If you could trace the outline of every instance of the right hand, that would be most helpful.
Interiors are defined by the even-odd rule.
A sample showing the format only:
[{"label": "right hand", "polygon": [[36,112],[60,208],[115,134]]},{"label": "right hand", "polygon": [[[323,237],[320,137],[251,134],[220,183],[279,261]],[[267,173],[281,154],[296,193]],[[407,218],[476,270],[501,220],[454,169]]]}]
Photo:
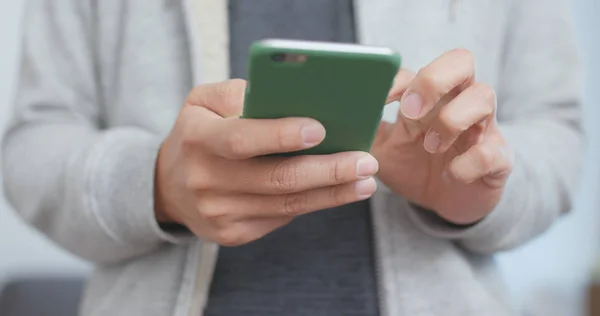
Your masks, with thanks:
[{"label": "right hand", "polygon": [[246,83],[242,80],[232,80],[227,82],[197,86],[189,95],[171,132],[159,151],[156,168],[155,193],[155,207],[158,221],[182,223],[199,237],[226,246],[235,246],[253,241],[290,222],[296,216],[369,198],[377,189],[373,177],[378,168],[377,161],[370,154],[363,152],[347,152],[330,155],[283,157],[263,156],[270,154],[298,151],[318,145],[325,138],[325,129],[319,122],[308,118],[290,118],[263,120],[237,118],[242,112]]}]

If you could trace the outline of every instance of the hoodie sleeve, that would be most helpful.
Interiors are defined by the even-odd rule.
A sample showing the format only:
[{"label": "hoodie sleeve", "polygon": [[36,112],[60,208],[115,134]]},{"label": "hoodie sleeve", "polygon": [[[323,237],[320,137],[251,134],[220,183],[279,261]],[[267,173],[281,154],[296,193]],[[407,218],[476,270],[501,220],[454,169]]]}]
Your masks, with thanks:
[{"label": "hoodie sleeve", "polygon": [[432,213],[413,207],[409,214],[419,227],[427,233],[439,238],[452,239],[468,251],[483,254],[489,254],[514,248],[541,234],[561,215],[571,208],[578,184],[584,144],[580,102],[581,92],[581,71],[571,13],[564,0],[514,0],[512,11],[509,17],[509,27],[498,94],[498,118],[502,133],[516,152],[515,168],[508,181],[504,196],[493,212],[479,223],[468,227],[453,226]]},{"label": "hoodie sleeve", "polygon": [[26,9],[25,24],[20,73],[13,115],[3,141],[3,171],[6,196],[15,209],[26,221],[65,249],[85,259],[99,263],[114,263],[142,255],[165,243],[178,243],[186,240],[163,232],[155,221],[153,200],[155,159],[162,140],[150,131],[135,127],[101,128],[101,99],[98,89],[93,33],[91,1],[73,0],[29,0]]}]

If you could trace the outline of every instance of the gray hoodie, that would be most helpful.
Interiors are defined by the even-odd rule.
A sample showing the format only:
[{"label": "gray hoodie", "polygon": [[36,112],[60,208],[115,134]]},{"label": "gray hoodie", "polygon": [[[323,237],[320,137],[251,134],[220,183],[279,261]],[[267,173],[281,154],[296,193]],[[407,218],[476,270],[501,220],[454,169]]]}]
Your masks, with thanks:
[{"label": "gray hoodie", "polygon": [[[3,143],[3,168],[7,197],[24,219],[63,248],[97,265],[89,282],[81,310],[83,315],[150,315],[200,316],[205,303],[218,246],[189,236],[173,236],[160,230],[153,214],[153,170],[158,147],[172,125],[185,96],[194,84],[225,79],[228,69],[226,1],[198,0],[29,0],[27,10],[21,72],[13,117]],[[447,1],[385,0],[355,0],[360,42],[388,46],[402,53],[405,68],[417,70],[445,51],[457,47],[468,47],[476,56],[478,80],[495,87],[499,101],[498,118],[504,134],[517,153],[516,168],[510,178],[502,201],[486,219],[474,226],[460,229],[446,224],[438,218],[410,207],[406,201],[382,186],[372,200],[373,217],[382,313],[386,316],[445,315],[450,316],[511,315],[511,308],[491,255],[521,245],[546,230],[559,215],[570,209],[578,174],[583,141],[580,112],[579,63],[569,13],[562,0]],[[385,119],[394,120],[397,106],[387,110]]]}]

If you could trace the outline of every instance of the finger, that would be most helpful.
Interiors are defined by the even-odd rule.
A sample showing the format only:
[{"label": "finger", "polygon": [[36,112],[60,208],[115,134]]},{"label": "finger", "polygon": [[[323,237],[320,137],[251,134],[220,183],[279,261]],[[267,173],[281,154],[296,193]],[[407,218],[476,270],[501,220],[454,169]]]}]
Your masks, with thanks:
[{"label": "finger", "polygon": [[474,79],[475,68],[473,56],[469,51],[462,49],[458,49],[447,52],[430,64],[419,71],[409,87],[401,98],[401,112],[404,117],[413,120],[419,120],[426,116],[443,97],[452,92],[457,93],[471,84]]},{"label": "finger", "polygon": [[514,152],[503,141],[495,140],[491,140],[476,145],[472,147],[465,153],[455,158],[451,163],[448,169],[448,176],[454,180],[464,184],[469,184],[481,179],[485,181],[490,187],[498,188],[503,186],[508,176],[512,170],[514,162]]},{"label": "finger", "polygon": [[[405,120],[399,110],[397,121],[393,124],[383,124],[378,131],[376,142],[373,146],[379,144],[378,140],[382,140],[382,135],[388,135],[396,133],[406,133],[410,139],[421,132],[420,122],[409,122]],[[385,103],[388,104],[395,101],[399,101],[415,77],[415,73],[404,69],[401,69],[394,79],[394,83]],[[382,130],[383,126],[387,129]]]},{"label": "finger", "polygon": [[[449,103],[441,109],[425,136],[424,141],[424,146],[425,150],[431,153],[442,153],[449,149],[462,134],[474,125],[479,124],[491,119],[495,113],[496,103],[496,96],[493,89],[484,84],[477,83],[469,87]],[[486,129],[482,128],[479,132],[482,133]]]},{"label": "finger", "polygon": [[226,215],[233,221],[244,221],[255,218],[293,217],[316,211],[335,207],[352,203],[370,198],[376,190],[377,184],[373,178],[369,178],[364,180],[333,186],[305,191],[296,193],[279,195],[270,195],[248,194],[228,196],[220,196],[208,201],[208,205],[214,206],[204,206],[216,210],[218,216]]},{"label": "finger", "polygon": [[387,97],[386,104],[396,101],[399,101],[401,97],[409,86],[412,81],[415,77],[415,73],[404,69],[401,69],[398,73],[394,79],[394,83]]},{"label": "finger", "polygon": [[313,189],[327,187],[368,178],[376,174],[378,167],[377,161],[372,155],[362,152],[345,152],[331,155],[300,156],[288,158],[265,157],[244,161],[221,161],[222,165],[212,169],[210,179],[222,190],[244,193],[263,194],[269,194],[273,195],[295,193]]},{"label": "finger", "polygon": [[238,117],[242,115],[246,85],[246,80],[234,79],[223,82],[201,85],[195,87],[189,95],[186,101],[186,105],[191,106],[200,106],[206,108],[222,117]]},{"label": "finger", "polygon": [[324,140],[326,132],[322,124],[315,120],[310,118],[253,119],[228,118],[227,119],[208,121],[198,128],[198,140],[205,150],[218,156],[229,159],[244,159],[271,154],[294,152],[316,146]]},{"label": "finger", "polygon": [[253,219],[241,222],[235,223],[225,228],[217,230],[215,233],[214,241],[222,246],[229,247],[233,247],[243,245],[262,238],[277,229],[288,224],[293,219],[289,217],[281,217],[277,218],[269,218]]},{"label": "finger", "polygon": [[429,127],[438,115],[441,110],[452,100],[456,97],[457,93],[453,91],[441,98],[428,113],[423,116],[418,120],[412,120],[405,117],[401,110],[397,112],[397,122],[394,129],[395,133],[399,133],[407,136],[409,140],[413,140],[417,138],[423,137],[429,128]]},{"label": "finger", "polygon": [[279,196],[275,196],[271,207],[265,209],[276,215],[282,215],[292,217],[316,211],[344,205],[370,198],[375,192],[377,188],[376,181],[372,178],[366,179],[352,183],[317,189],[304,192]]}]

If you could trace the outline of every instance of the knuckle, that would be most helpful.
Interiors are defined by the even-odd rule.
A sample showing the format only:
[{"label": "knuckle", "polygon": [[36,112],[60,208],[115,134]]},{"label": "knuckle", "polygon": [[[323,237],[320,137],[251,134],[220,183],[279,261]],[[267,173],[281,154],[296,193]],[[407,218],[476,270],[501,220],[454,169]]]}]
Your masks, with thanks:
[{"label": "knuckle", "polygon": [[197,129],[195,125],[189,123],[184,119],[179,122],[181,126],[181,134],[180,134],[182,146],[185,148],[194,147],[198,145],[202,141],[198,134]]},{"label": "knuckle", "polygon": [[423,68],[418,72],[417,76],[419,79],[422,86],[428,91],[436,91],[437,87],[441,86],[440,78],[439,77],[436,73],[436,71],[429,66],[426,66],[428,67]]},{"label": "knuckle", "polygon": [[217,243],[223,246],[229,247],[233,247],[242,245],[250,241],[237,229],[230,227],[226,228],[216,230],[216,239]]},{"label": "knuckle", "polygon": [[301,166],[284,161],[277,166],[273,171],[271,175],[270,182],[271,189],[277,191],[288,192],[293,191],[297,188],[298,184],[298,180]]},{"label": "knuckle", "polygon": [[438,116],[438,120],[441,128],[439,130],[443,133],[444,131],[450,135],[453,136],[459,135],[468,129],[459,117],[450,111],[446,110],[446,111],[442,110]]},{"label": "knuckle", "polygon": [[344,181],[343,168],[342,163],[338,161],[334,161],[329,168],[329,179],[331,183],[340,183]]},{"label": "knuckle", "polygon": [[309,202],[307,194],[292,194],[284,196],[283,201],[283,214],[290,217],[294,217],[302,213],[302,212],[307,206]]},{"label": "knuckle", "polygon": [[217,223],[222,224],[229,214],[229,212],[227,208],[220,204],[205,200],[198,202],[197,206],[197,210],[200,218],[204,221],[213,224]]}]

